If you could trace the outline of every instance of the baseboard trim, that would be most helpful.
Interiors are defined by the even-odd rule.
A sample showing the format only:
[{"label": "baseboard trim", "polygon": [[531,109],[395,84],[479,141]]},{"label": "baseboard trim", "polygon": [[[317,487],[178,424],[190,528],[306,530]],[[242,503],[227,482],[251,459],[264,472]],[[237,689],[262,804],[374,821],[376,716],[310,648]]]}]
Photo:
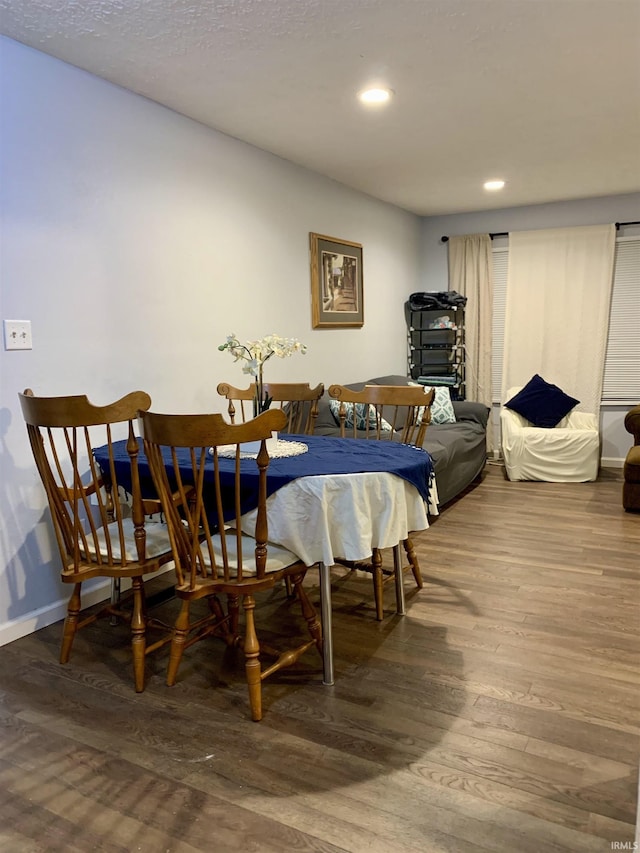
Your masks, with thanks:
[{"label": "baseboard trim", "polygon": [[[65,618],[67,610],[68,599],[59,600],[46,606],[0,625],[0,647]],[[107,580],[88,590],[82,592],[82,610],[108,600],[111,593],[111,582]],[[175,571],[172,561],[159,571],[146,577],[157,577],[165,573]],[[130,588],[131,582],[129,578],[123,578],[121,584],[121,591],[125,592]]]},{"label": "baseboard trim", "polygon": [[[18,639],[65,618],[67,609],[67,600],[60,599],[56,602],[0,625],[0,647]],[[82,593],[82,609],[107,600],[110,594],[110,582],[106,581],[89,591]]]},{"label": "baseboard trim", "polygon": [[610,468],[622,469],[624,466],[624,459],[615,457],[601,457],[600,463],[601,467]]}]

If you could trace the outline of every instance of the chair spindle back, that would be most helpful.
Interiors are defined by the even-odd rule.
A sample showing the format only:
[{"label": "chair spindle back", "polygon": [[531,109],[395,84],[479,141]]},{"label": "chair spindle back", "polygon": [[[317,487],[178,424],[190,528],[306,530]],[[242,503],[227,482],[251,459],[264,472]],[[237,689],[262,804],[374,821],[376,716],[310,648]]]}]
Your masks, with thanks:
[{"label": "chair spindle back", "polygon": [[[243,466],[257,465],[259,470],[258,487],[254,578],[265,578],[267,551],[266,476],[269,460],[265,440],[286,424],[286,415],[275,408],[243,424],[228,424],[221,414],[177,415],[140,412],[140,425],[145,451],[157,491],[167,517],[179,588],[193,590],[205,579],[228,581],[243,580],[243,564],[250,555],[242,554],[241,516],[245,510],[246,484],[243,477]],[[242,459],[244,442],[259,442],[257,459]]]},{"label": "chair spindle back", "polygon": [[392,440],[421,447],[423,442],[427,427],[431,420],[431,407],[435,394],[433,387],[428,392],[421,386],[398,386],[368,385],[358,392],[341,385],[331,385],[328,394],[334,399],[340,401],[339,416],[341,436],[359,438],[383,440]]},{"label": "chair spindle back", "polygon": [[[138,468],[139,445],[133,430],[138,411],[149,408],[152,399],[144,391],[133,392],[107,406],[93,406],[85,395],[58,397],[37,397],[28,389],[19,397],[35,462],[47,495],[57,542],[63,565],[63,575],[81,572],[84,577],[99,576],[109,567],[124,569],[131,563],[142,564],[146,562],[145,504],[141,495]],[[119,481],[114,462],[114,440],[126,437],[126,447],[130,460],[130,479],[124,488]],[[107,470],[100,469],[92,452],[98,445],[107,448],[109,461]],[[125,545],[128,518],[135,528],[135,556]],[[125,493],[130,496],[130,509],[125,501]]]},{"label": "chair spindle back", "polygon": [[[315,388],[311,388],[308,383],[264,383],[263,389],[271,400],[271,408],[278,408],[284,411],[287,417],[286,423],[281,431],[292,434],[313,434],[318,413],[318,403],[324,392],[324,384],[318,384]],[[220,383],[217,388],[217,392],[229,401],[227,410],[232,424],[236,424],[236,415],[239,414],[240,422],[245,423],[254,416],[253,402],[255,398],[255,385],[243,390],[225,383]],[[239,404],[237,409],[234,403]]]}]

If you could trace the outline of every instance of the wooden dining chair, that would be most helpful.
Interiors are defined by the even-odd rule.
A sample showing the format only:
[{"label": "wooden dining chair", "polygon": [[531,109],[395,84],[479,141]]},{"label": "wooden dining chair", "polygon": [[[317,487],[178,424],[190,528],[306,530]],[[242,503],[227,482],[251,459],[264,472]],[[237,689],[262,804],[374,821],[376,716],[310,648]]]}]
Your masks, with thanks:
[{"label": "wooden dining chair", "polygon": [[[336,403],[333,408],[340,425],[341,437],[394,441],[421,447],[431,416],[431,407],[435,394],[434,388],[426,392],[422,386],[398,386],[368,385],[359,392],[340,385],[334,384],[329,387],[329,395]],[[338,561],[352,570],[361,570],[372,574],[377,620],[383,620],[383,592],[385,579],[395,578],[397,583],[401,583],[405,569],[410,567],[418,588],[422,589],[423,583],[419,563],[411,538],[407,537],[402,543],[408,559],[408,566],[401,566],[394,552],[394,570],[384,568],[380,551],[374,548],[371,561]]]},{"label": "wooden dining chair", "polygon": [[[67,607],[60,654],[61,664],[68,663],[77,630],[105,615],[122,617],[130,621],[135,690],[140,693],[144,688],[145,655],[169,640],[168,635],[152,645],[147,644],[146,630],[148,624],[143,577],[157,571],[173,559],[167,526],[161,523],[145,524],[145,515],[160,511],[158,500],[144,500],[141,494],[138,467],[139,444],[133,430],[138,411],[150,408],[151,399],[145,392],[135,391],[107,406],[95,406],[84,396],[36,397],[28,388],[19,397],[35,462],[46,493],[62,565],[61,580],[74,586]],[[81,615],[82,583],[97,577],[111,578],[113,586],[110,603],[89,615]],[[116,438],[125,439],[130,462],[124,487],[115,472],[113,444]],[[93,450],[99,447],[108,448],[109,470],[103,472],[94,459]],[[120,596],[121,579],[130,579],[131,588],[128,594]]]},{"label": "wooden dining chair", "polygon": [[[140,420],[145,452],[169,526],[176,572],[176,595],[182,603],[175,625],[167,673],[167,685],[175,683],[184,649],[198,640],[214,635],[222,638],[229,647],[243,647],[252,720],[262,719],[262,681],[273,673],[296,662],[309,649],[315,646],[322,658],[322,633],[320,621],[303,585],[307,567],[291,552],[268,541],[266,482],[269,459],[265,440],[286,424],[286,415],[277,409],[268,411],[244,424],[229,425],[221,414],[177,415],[140,412]],[[275,655],[273,662],[262,664],[261,655],[271,651],[259,643],[255,625],[256,594],[269,589],[286,577],[291,577],[311,637]],[[248,489],[257,495],[257,517],[255,538],[241,533],[241,515],[247,508],[243,503]],[[256,458],[241,459],[240,442],[261,442]],[[208,601],[209,612],[205,617],[192,615],[192,603],[204,598]],[[245,623],[243,634],[239,628],[239,600],[243,605]],[[184,510],[179,511],[173,496],[174,485]],[[221,596],[226,596],[227,608],[223,607]],[[192,486],[193,494],[189,502],[188,491]]]},{"label": "wooden dining chair", "polygon": [[[283,410],[288,417],[283,433],[313,435],[317,418],[319,401],[325,391],[322,382],[312,389],[308,383],[263,383],[263,390],[271,400],[272,406]],[[217,387],[217,392],[228,400],[228,413],[231,423],[235,423],[237,411],[234,403],[238,403],[240,422],[244,423],[253,417],[253,402],[255,398],[255,383],[246,389],[240,389],[225,383],[220,383]],[[286,576],[284,580],[287,596],[292,599],[294,593],[290,578]]]},{"label": "wooden dining chair", "polygon": [[[318,413],[318,403],[324,392],[324,384],[318,384],[314,389],[307,383],[264,383],[263,388],[272,402],[272,407],[282,409],[288,417],[282,432],[309,435],[313,434]],[[231,423],[235,423],[237,411],[235,403],[238,403],[240,421],[244,423],[253,417],[253,401],[255,397],[255,389],[253,385],[246,389],[240,389],[223,382],[217,386],[217,392],[228,400],[228,412]]]}]

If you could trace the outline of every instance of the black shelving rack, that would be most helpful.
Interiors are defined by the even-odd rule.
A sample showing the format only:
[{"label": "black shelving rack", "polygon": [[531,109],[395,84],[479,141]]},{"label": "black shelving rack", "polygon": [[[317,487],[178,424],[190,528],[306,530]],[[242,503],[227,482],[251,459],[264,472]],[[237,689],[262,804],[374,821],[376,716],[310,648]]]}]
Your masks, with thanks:
[{"label": "black shelving rack", "polygon": [[410,303],[405,302],[408,350],[408,375],[413,380],[429,386],[448,386],[452,400],[465,400],[465,369],[464,306],[444,307],[428,309],[412,309]]}]

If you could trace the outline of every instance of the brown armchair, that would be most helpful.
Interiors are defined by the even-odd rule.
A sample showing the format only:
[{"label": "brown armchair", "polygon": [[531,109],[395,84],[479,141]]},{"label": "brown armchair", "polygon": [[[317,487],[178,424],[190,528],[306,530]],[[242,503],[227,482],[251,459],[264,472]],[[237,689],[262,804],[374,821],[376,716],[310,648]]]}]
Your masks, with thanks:
[{"label": "brown armchair", "polygon": [[640,511],[640,403],[627,412],[624,423],[626,429],[634,438],[634,444],[629,450],[624,463],[623,506],[625,510],[629,511],[633,510]]}]

